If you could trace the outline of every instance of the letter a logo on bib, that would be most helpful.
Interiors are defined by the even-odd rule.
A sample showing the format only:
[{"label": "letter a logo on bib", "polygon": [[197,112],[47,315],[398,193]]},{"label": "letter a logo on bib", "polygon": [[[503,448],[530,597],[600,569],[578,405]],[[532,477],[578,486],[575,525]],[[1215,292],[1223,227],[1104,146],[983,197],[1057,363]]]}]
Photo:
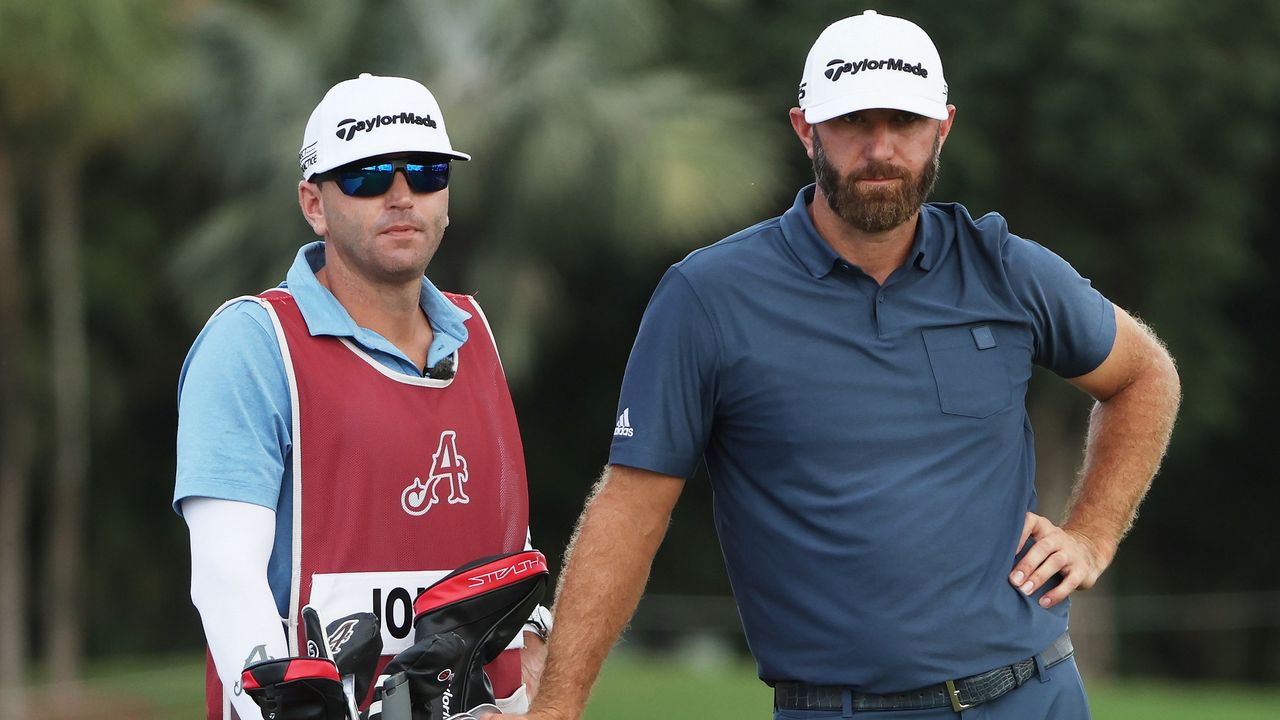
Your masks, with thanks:
[{"label": "letter a logo on bib", "polygon": [[446,499],[448,504],[468,504],[470,500],[463,487],[468,480],[467,460],[457,451],[456,432],[452,430],[446,430],[441,433],[438,446],[432,457],[432,463],[428,479],[425,483],[418,476],[402,491],[401,500],[402,507],[408,515],[417,516],[425,515],[435,504],[440,503],[440,486],[443,481],[447,483],[448,493]]}]

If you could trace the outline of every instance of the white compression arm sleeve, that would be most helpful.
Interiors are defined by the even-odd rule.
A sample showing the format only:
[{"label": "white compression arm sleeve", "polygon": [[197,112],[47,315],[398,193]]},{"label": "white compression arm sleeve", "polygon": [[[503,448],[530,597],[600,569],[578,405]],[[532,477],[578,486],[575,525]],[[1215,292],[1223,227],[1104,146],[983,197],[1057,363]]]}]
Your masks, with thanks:
[{"label": "white compression arm sleeve", "polygon": [[223,686],[231,694],[233,706],[241,719],[260,718],[262,712],[248,695],[238,691],[241,672],[247,661],[286,657],[289,653],[282,622],[267,580],[267,567],[274,542],[275,514],[272,510],[248,503],[199,497],[182,500],[181,509],[190,531],[192,560],[191,598],[200,614],[208,645]]}]

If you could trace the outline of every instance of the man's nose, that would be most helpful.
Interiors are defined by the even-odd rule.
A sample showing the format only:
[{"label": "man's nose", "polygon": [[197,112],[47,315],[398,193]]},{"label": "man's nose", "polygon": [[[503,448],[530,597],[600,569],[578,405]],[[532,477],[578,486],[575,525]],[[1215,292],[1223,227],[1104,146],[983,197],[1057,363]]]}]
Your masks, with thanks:
[{"label": "man's nose", "polygon": [[875,123],[869,130],[866,143],[865,154],[867,159],[874,162],[887,162],[893,158],[895,151],[895,139],[892,131],[888,123]]},{"label": "man's nose", "polygon": [[413,193],[408,184],[407,176],[401,168],[394,171],[392,183],[385,196],[385,201],[389,206],[398,207],[407,207],[413,205]]}]

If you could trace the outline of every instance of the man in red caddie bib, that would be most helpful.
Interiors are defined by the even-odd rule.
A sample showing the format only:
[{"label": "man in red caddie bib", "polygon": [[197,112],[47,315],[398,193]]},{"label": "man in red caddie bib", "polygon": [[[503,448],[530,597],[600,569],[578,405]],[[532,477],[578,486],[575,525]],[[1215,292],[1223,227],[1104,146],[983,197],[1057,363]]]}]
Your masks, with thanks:
[{"label": "man in red caddie bib", "polygon": [[[320,240],[302,247],[279,288],[229,301],[216,311],[193,344],[180,374],[175,509],[189,524],[192,549],[192,598],[201,615],[209,650],[207,718],[258,718],[262,712],[239,686],[242,668],[264,660],[306,655],[299,613],[309,604],[326,620],[371,610],[381,618],[384,663],[413,644],[413,600],[421,590],[470,560],[528,548],[527,491],[522,446],[507,384],[488,323],[473,297],[440,292],[423,276],[448,224],[448,185],[451,162],[471,158],[451,147],[440,108],[428,89],[411,79],[364,75],[331,88],[309,118],[298,159],[302,175],[297,191],[302,214]],[[533,691],[540,664],[548,613],[540,607],[526,630],[487,669],[500,708],[522,711]]]}]

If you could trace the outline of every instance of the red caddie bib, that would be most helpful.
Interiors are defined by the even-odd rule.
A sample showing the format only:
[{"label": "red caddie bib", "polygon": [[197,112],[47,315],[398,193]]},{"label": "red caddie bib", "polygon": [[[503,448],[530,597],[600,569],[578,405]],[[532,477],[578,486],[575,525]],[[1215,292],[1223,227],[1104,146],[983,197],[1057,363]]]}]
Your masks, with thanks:
[{"label": "red caddie bib", "polygon": [[[300,626],[301,607],[312,604],[326,623],[353,612],[374,611],[381,619],[384,648],[379,668],[412,643],[413,598],[423,589],[469,560],[524,549],[527,541],[527,490],[522,446],[510,395],[487,321],[471,296],[445,294],[456,305],[469,313],[467,342],[456,352],[454,378],[438,380],[400,374],[378,363],[347,338],[311,335],[293,297],[285,290],[270,290],[254,299],[266,308],[275,325],[289,381],[292,409],[293,568],[287,629],[290,654],[306,654],[306,640]],[[519,651],[512,648],[487,667],[497,697],[509,696],[521,685]],[[210,663],[207,698],[210,719],[234,717]]]}]

